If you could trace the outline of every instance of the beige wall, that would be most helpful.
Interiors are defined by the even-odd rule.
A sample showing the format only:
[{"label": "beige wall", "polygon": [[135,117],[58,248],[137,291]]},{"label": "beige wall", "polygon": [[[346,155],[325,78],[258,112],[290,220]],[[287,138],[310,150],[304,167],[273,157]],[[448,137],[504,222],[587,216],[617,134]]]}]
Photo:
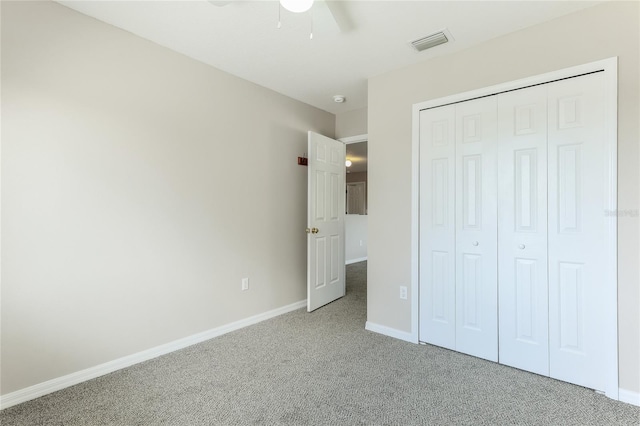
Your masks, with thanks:
[{"label": "beige wall", "polygon": [[353,261],[366,258],[367,254],[368,231],[367,224],[367,215],[346,214],[345,217],[345,261],[348,263],[353,263]]},{"label": "beige wall", "polygon": [[336,138],[342,138],[360,135],[367,134],[367,119],[368,113],[367,108],[353,110],[336,114]]},{"label": "beige wall", "polygon": [[347,183],[354,182],[367,182],[367,172],[353,172],[355,173],[350,173],[346,174],[346,181]]},{"label": "beige wall", "polygon": [[[411,331],[411,302],[398,299],[398,285],[409,285],[411,278],[411,116],[413,104],[424,101],[614,56],[619,56],[619,210],[635,210],[639,208],[639,102],[640,3],[635,2],[616,2],[598,6],[502,37],[465,51],[436,59],[370,79],[369,84],[369,204],[368,321],[403,331]],[[640,280],[639,259],[640,217],[625,216],[619,219],[619,336],[620,388],[640,393]]]},{"label": "beige wall", "polygon": [[[2,157],[1,161],[2,233],[2,341],[1,390],[4,394],[305,299],[306,295],[306,168],[296,165],[296,158],[306,152],[306,130],[334,136],[336,117],[215,69],[52,2],[2,2]],[[240,291],[241,277],[250,277],[250,291]]]}]

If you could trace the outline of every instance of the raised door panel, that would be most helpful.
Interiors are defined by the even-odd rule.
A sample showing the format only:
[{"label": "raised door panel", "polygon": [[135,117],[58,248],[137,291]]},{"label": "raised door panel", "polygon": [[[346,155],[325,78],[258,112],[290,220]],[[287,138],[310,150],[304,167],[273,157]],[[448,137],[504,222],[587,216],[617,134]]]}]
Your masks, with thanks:
[{"label": "raised door panel", "polygon": [[547,232],[547,86],[538,86],[498,95],[498,168],[499,172],[498,185],[499,202],[498,215],[499,349],[499,362],[508,365],[545,375],[549,375],[548,332]]},{"label": "raised door panel", "polygon": [[540,344],[540,334],[543,330],[538,325],[538,314],[536,292],[537,294],[537,285],[539,278],[537,272],[537,261],[531,259],[515,258],[515,278],[514,282],[515,294],[515,339],[521,342],[532,344]]},{"label": "raised door panel", "polygon": [[607,293],[607,286],[614,286],[615,282],[607,280],[606,262],[608,257],[605,244],[609,220],[603,212],[607,205],[605,197],[606,165],[604,94],[605,86],[603,73],[596,73],[549,84],[548,114],[549,124],[548,166],[549,210],[549,293],[550,375],[555,378],[598,390],[606,389],[606,354],[603,342],[607,341],[605,310],[599,308]]},{"label": "raised door panel", "polygon": [[449,229],[452,219],[449,214],[449,200],[453,195],[450,191],[449,187],[450,181],[449,176],[449,172],[451,160],[447,158],[438,158],[431,161],[431,171],[432,177],[431,181],[432,187],[430,188],[432,196],[432,201],[431,205],[432,213],[430,226],[444,230]]},{"label": "raised door panel", "polygon": [[559,325],[558,346],[561,350],[582,356],[585,356],[584,347],[585,335],[584,310],[582,305],[582,301],[584,297],[584,280],[583,273],[584,265],[578,263],[560,262],[558,268],[558,288],[559,292],[558,299],[558,313]]},{"label": "raised door panel", "polygon": [[456,175],[456,276],[456,350],[472,355],[495,361],[498,357],[497,294],[497,164],[497,96],[464,102],[456,105],[456,149],[455,153]]},{"label": "raised door panel", "polygon": [[467,229],[481,230],[482,226],[482,155],[470,155],[462,157],[462,222],[462,228]]},{"label": "raised door panel", "polygon": [[445,324],[450,323],[452,314],[447,299],[448,289],[452,284],[448,266],[450,262],[450,254],[446,252],[440,252],[435,250],[431,252],[431,271],[424,271],[431,274],[428,278],[430,298],[429,303],[431,310],[430,320]]},{"label": "raised door panel", "polygon": [[419,293],[420,315],[419,340],[451,349],[455,349],[455,221],[454,213],[455,191],[454,183],[455,111],[453,105],[426,110],[420,112],[420,236]]},{"label": "raised door panel", "polygon": [[557,232],[564,234],[580,232],[581,212],[582,204],[580,199],[582,182],[581,181],[581,158],[582,144],[577,144],[573,145],[565,145],[557,147],[557,151],[556,160],[558,164],[557,173],[557,191],[559,199],[557,206],[557,219],[558,227]]},{"label": "raised door panel", "polygon": [[327,278],[326,274],[327,270],[327,237],[319,237],[314,240],[315,263],[317,266],[315,269],[314,279],[312,284],[315,289],[319,289],[327,285]]},{"label": "raised door panel", "polygon": [[314,194],[315,202],[314,204],[315,208],[313,209],[314,213],[314,220],[319,221],[326,221],[326,194],[327,190],[326,185],[326,171],[322,170],[315,170],[315,190]]},{"label": "raised door panel", "polygon": [[461,328],[481,332],[483,327],[482,320],[483,307],[482,303],[483,287],[482,255],[474,254],[462,253],[462,275],[461,279],[463,283],[460,297],[461,303],[459,307],[461,309],[459,317],[462,321]]},{"label": "raised door panel", "polygon": [[[537,166],[540,151],[547,151],[544,149],[541,150],[536,148],[527,149],[521,149],[514,151],[513,159],[514,179],[514,185],[513,192],[515,212],[514,213],[515,225],[514,229],[518,232],[540,232],[537,221],[543,212],[539,212],[537,204],[538,196],[538,191],[546,192],[546,188],[540,187],[539,180],[546,180],[546,177],[542,176]],[[542,159],[546,164],[546,158]],[[540,137],[545,139],[544,135]]]}]

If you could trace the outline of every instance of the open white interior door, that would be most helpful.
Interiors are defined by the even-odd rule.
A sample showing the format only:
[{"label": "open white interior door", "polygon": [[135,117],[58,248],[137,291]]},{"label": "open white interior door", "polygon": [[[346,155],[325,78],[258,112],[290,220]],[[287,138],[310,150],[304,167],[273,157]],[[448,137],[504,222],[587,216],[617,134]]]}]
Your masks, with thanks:
[{"label": "open white interior door", "polygon": [[345,206],[345,143],[308,131],[308,148],[309,152],[308,169],[307,244],[307,308],[310,312],[345,295],[345,230],[344,226]]}]

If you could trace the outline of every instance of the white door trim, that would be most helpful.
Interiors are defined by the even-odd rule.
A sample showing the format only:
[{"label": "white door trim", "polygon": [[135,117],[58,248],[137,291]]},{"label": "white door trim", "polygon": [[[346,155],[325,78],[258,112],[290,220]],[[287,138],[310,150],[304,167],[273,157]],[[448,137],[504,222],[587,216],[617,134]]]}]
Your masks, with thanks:
[{"label": "white door trim", "polygon": [[362,135],[358,135],[337,139],[340,141],[348,145],[349,144],[364,142],[368,142],[368,134],[360,134]]},{"label": "white door trim", "polygon": [[608,341],[604,342],[608,349],[606,396],[615,399],[619,399],[618,378],[618,341],[617,318],[617,219],[615,213],[617,209],[617,107],[618,85],[617,69],[618,57],[613,57],[602,60],[543,74],[423,102],[414,104],[412,110],[412,200],[411,239],[411,294],[416,296],[411,298],[411,341],[418,344],[419,308],[419,233],[419,161],[420,157],[419,142],[419,114],[421,110],[432,108],[536,85],[595,72],[603,71],[607,85],[605,107],[607,118],[606,140],[608,156],[607,161],[608,172],[607,187],[607,210],[611,213],[607,238],[605,242],[609,255],[607,261],[607,282],[612,284],[602,305],[608,322],[605,326],[607,330]]}]

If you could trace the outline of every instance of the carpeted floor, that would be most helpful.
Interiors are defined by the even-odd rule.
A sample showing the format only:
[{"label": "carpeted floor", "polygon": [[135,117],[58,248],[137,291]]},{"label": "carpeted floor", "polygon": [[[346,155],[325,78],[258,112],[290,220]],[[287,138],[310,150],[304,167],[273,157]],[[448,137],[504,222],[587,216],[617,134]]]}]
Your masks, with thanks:
[{"label": "carpeted floor", "polygon": [[590,390],[432,346],[415,345],[363,330],[366,317],[366,262],[347,266],[347,296],[311,314],[302,309],[276,318],[2,411],[0,417],[1,425],[359,425],[435,425],[440,424],[507,425],[640,425],[640,408],[611,400]]}]

